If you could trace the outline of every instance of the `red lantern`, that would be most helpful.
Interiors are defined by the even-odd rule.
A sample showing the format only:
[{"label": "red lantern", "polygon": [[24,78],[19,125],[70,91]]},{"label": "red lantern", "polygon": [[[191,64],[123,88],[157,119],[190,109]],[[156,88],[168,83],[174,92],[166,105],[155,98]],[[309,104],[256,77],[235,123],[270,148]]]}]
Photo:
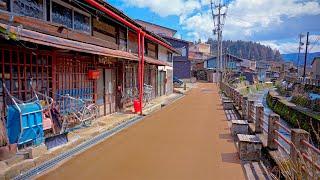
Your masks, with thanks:
[{"label": "red lantern", "polygon": [[89,70],[88,75],[89,79],[95,80],[99,79],[100,75],[100,71],[96,70]]}]

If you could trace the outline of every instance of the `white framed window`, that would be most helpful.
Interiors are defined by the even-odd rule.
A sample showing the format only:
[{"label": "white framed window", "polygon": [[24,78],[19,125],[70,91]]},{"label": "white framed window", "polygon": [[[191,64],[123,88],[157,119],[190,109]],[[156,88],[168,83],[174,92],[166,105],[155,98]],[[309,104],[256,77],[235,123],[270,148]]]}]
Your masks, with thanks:
[{"label": "white framed window", "polygon": [[60,0],[51,0],[50,3],[50,8],[51,6],[50,13],[50,21],[54,23],[61,24],[67,27],[72,29],[90,34],[91,34],[91,15],[76,8]]},{"label": "white framed window", "polygon": [[182,56],[186,56],[187,52],[187,51],[186,47],[182,47],[184,48],[181,48],[181,54]]}]

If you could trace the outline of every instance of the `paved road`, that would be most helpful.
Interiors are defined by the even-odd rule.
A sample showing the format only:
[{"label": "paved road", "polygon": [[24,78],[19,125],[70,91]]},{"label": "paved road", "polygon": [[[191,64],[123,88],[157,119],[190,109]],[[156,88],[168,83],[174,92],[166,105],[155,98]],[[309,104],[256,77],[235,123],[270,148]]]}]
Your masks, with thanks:
[{"label": "paved road", "polygon": [[176,180],[235,179],[244,179],[244,174],[237,155],[237,151],[231,138],[225,115],[219,101],[218,88],[212,84],[200,84],[188,93],[188,95],[162,110],[154,113],[133,126],[123,131],[85,152],[68,161],[56,169],[39,178],[42,179],[101,179],[124,180]]}]

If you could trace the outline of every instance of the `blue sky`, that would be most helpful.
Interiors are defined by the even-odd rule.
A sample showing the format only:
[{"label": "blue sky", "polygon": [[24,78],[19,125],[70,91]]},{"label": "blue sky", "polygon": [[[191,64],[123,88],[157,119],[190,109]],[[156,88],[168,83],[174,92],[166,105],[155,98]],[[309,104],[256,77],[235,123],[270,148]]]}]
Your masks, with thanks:
[{"label": "blue sky", "polygon": [[[130,17],[134,19],[138,19],[153,23],[167,27],[174,29],[178,31],[178,34],[184,35],[186,36],[181,38],[186,38],[187,31],[183,30],[179,24],[179,16],[174,15],[170,15],[165,17],[162,17],[157,14],[146,7],[144,8],[140,8],[133,6],[129,6],[121,0],[108,0],[109,3],[114,6],[121,10]],[[189,40],[191,40],[190,37]]]},{"label": "blue sky", "polygon": [[[296,52],[298,44],[298,34],[309,31],[311,35],[311,52],[320,52],[320,0],[233,0],[228,2],[227,18],[225,22],[224,31],[224,39],[256,41],[280,50],[282,54]],[[210,8],[210,0],[108,0],[107,2],[121,10],[133,19],[139,19],[178,30],[177,37],[187,40],[192,41],[200,39],[205,40],[209,37],[213,37],[212,33],[213,23]]]}]

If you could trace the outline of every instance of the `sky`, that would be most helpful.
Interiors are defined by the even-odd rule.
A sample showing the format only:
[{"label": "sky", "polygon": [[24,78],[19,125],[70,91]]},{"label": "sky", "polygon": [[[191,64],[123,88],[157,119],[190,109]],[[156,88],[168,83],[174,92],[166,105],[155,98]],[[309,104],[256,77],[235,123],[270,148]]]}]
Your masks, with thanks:
[{"label": "sky", "polygon": [[[222,11],[227,13],[223,29],[223,40],[238,40],[255,41],[279,50],[283,54],[297,52],[299,41],[299,33],[306,35],[306,32],[310,32],[310,41],[309,52],[320,52],[320,0],[227,0],[221,0],[229,8],[223,8]],[[197,41],[200,39],[205,42],[208,38],[216,38],[212,32],[214,25],[210,5],[210,0],[107,0],[107,2],[121,10],[130,17],[134,19],[139,19],[157,24],[177,30],[175,37],[190,41]],[[306,42],[306,36],[301,41]],[[212,0],[216,3],[220,0]]]}]

